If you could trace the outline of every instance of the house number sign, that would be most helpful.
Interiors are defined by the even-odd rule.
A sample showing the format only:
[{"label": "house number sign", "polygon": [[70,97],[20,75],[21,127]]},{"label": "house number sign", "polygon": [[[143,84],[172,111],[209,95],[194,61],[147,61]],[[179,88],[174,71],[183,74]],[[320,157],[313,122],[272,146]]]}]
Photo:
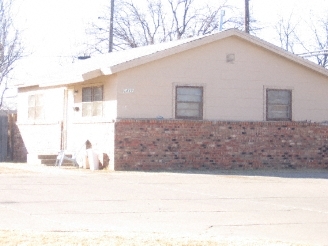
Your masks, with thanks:
[{"label": "house number sign", "polygon": [[130,88],[126,89],[125,90],[124,88],[123,93],[133,93],[134,91],[134,89]]}]

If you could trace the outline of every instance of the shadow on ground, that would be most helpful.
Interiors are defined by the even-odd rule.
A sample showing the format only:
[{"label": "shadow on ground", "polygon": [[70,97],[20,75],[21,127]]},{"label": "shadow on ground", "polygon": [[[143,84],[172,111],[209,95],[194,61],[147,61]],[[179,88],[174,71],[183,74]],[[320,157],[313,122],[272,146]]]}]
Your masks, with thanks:
[{"label": "shadow on ground", "polygon": [[285,178],[306,179],[328,179],[328,169],[277,169],[271,170],[265,169],[267,170],[214,170],[208,171],[198,170],[176,171],[149,171],[149,173],[159,173],[161,172],[166,173],[189,174],[202,174],[207,175],[238,176],[271,177]]}]

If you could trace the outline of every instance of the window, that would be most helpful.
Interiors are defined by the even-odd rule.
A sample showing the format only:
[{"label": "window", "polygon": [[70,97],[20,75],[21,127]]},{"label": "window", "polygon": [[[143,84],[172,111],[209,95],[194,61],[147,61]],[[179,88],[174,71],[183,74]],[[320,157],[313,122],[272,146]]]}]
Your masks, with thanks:
[{"label": "window", "polygon": [[94,87],[86,87],[82,89],[82,116],[85,117],[98,116],[102,116],[103,112],[103,86],[96,86]]},{"label": "window", "polygon": [[187,119],[202,119],[203,117],[203,88],[201,87],[179,86],[177,87],[176,88],[176,107],[175,114],[176,118]]},{"label": "window", "polygon": [[42,119],[44,118],[43,105],[44,105],[43,100],[43,95],[41,94],[37,94],[35,95],[29,95],[28,98],[28,119],[36,120],[37,119]]},{"label": "window", "polygon": [[292,94],[291,90],[266,89],[268,90],[266,91],[267,97],[267,102],[266,117],[268,121],[288,121],[292,120],[292,109],[291,105],[292,101]]}]

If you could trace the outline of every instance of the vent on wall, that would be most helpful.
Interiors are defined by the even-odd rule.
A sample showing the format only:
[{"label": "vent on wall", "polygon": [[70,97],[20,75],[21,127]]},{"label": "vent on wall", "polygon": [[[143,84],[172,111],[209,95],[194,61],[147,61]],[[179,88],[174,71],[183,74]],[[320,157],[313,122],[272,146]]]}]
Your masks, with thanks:
[{"label": "vent on wall", "polygon": [[226,55],[226,62],[229,63],[234,63],[235,59],[235,54],[234,53],[230,53]]}]

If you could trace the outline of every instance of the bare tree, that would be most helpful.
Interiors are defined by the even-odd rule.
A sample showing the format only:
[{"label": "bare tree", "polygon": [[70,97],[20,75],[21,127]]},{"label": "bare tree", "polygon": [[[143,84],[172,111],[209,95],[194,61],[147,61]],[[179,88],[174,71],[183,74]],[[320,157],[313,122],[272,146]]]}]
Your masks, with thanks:
[{"label": "bare tree", "polygon": [[175,33],[176,39],[181,39],[182,37],[185,33],[188,27],[190,22],[194,19],[196,19],[198,14],[197,11],[193,11],[192,15],[190,12],[191,8],[194,1],[195,0],[188,0],[180,1],[172,0],[168,0],[170,7],[173,19],[172,27],[172,33]]},{"label": "bare tree", "polygon": [[133,48],[146,45],[153,44],[157,42],[162,42],[166,40],[168,35],[166,28],[164,24],[166,16],[163,12],[163,8],[161,0],[153,1],[148,0],[147,5],[146,12],[144,12],[136,5],[131,1],[122,1],[117,12],[115,14],[114,36],[116,41],[115,45],[117,49]]},{"label": "bare tree", "polygon": [[300,37],[296,36],[298,43],[302,48],[305,52],[299,55],[312,61],[325,68],[328,68],[328,14],[327,16],[319,19],[315,21],[311,20],[309,25],[311,30],[307,32],[313,34],[306,36],[306,43]]},{"label": "bare tree", "polygon": [[[305,58],[311,60],[321,66],[327,68],[328,66],[328,17],[319,19],[314,21],[311,19],[308,25],[310,29],[307,33],[313,33],[305,37],[300,36],[297,30],[299,28],[300,20],[295,21],[293,20],[294,16],[292,12],[289,17],[285,18],[281,17],[277,24],[274,27],[279,38],[280,44],[282,48],[295,54],[295,49],[303,51],[300,55]],[[303,29],[307,28],[306,25],[302,25]]]},{"label": "bare tree", "polygon": [[[314,38],[314,45],[311,46],[312,50],[318,51],[327,50],[328,48],[328,16],[319,20],[317,25],[313,25],[312,30],[313,30]],[[328,52],[324,52],[320,55],[316,55],[315,57],[318,65],[319,65],[326,68],[328,67]]]},{"label": "bare tree", "polygon": [[[131,0],[116,0],[115,5],[114,26],[113,30],[114,36],[114,49],[117,50],[131,48],[178,39],[194,36],[208,34],[218,29],[220,16],[220,12],[222,8],[231,9],[232,7],[227,5],[227,0],[221,0],[220,4],[216,3],[216,7],[201,0],[145,0],[146,6],[141,7]],[[105,15],[100,17],[98,23],[93,23],[88,32],[94,41],[91,45],[94,51],[101,53],[105,52],[105,48],[108,44],[109,30],[108,26],[109,20],[109,16]],[[231,18],[224,21],[227,23],[231,22]]]},{"label": "bare tree", "polygon": [[294,23],[293,20],[293,13],[291,13],[288,19],[281,17],[280,18],[278,22],[274,27],[276,31],[277,35],[278,34],[281,47],[287,51],[294,53],[294,48],[295,42],[296,42],[300,41],[296,33],[296,29],[299,25],[299,21],[298,21]]},{"label": "bare tree", "polygon": [[11,0],[0,0],[0,83],[2,90],[0,96],[0,108],[2,107],[4,94],[7,89],[8,81],[10,72],[12,71],[16,62],[21,58],[23,53],[23,49],[19,37],[19,32],[14,27],[13,22],[11,16],[11,9],[13,1]]},{"label": "bare tree", "polygon": [[247,33],[249,33],[253,35],[256,35],[258,31],[262,30],[263,28],[258,20],[254,19],[252,12],[252,8],[247,8],[245,5],[245,10],[241,12],[239,10],[238,12],[234,14],[234,16],[229,19],[229,26],[232,28],[236,28],[242,30],[243,30]]}]

